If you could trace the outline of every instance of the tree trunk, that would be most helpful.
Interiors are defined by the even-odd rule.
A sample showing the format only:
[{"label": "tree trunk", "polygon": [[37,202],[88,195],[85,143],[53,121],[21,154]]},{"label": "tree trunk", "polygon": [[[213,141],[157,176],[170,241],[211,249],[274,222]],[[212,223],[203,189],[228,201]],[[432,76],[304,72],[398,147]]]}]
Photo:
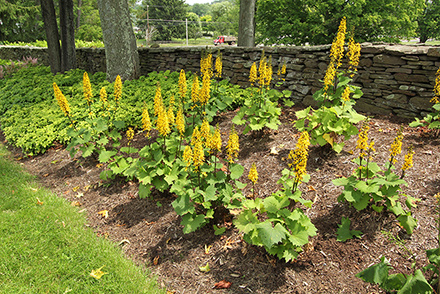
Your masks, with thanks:
[{"label": "tree trunk", "polygon": [[43,20],[46,33],[46,37],[48,48],[49,61],[51,70],[53,74],[57,73],[61,71],[61,52],[59,40],[59,36],[57,23],[54,6],[53,0],[41,0],[41,7]]},{"label": "tree trunk", "polygon": [[138,78],[140,65],[135,36],[132,26],[130,16],[127,0],[98,0],[98,6],[103,34],[103,39],[105,47],[107,74],[107,81],[114,81],[118,74],[122,80],[128,80]]},{"label": "tree trunk", "polygon": [[249,47],[255,47],[255,20],[256,4],[256,0],[240,0],[239,28],[238,35],[238,46]]},{"label": "tree trunk", "polygon": [[73,0],[60,0],[59,4],[60,6],[60,20],[61,42],[61,68],[63,72],[72,69],[76,68],[76,53],[75,46],[74,27]]}]

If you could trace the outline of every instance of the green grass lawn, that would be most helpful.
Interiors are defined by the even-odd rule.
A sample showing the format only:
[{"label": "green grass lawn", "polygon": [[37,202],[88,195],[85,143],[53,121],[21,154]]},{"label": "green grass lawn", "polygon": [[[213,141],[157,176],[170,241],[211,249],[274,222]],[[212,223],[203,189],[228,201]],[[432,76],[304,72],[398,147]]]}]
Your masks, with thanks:
[{"label": "green grass lawn", "polygon": [[[165,293],[159,289],[154,279],[149,276],[148,272],[134,265],[132,261],[124,258],[122,250],[115,244],[107,240],[97,237],[91,229],[85,227],[86,219],[84,213],[80,213],[78,209],[69,205],[65,200],[38,186],[33,176],[25,173],[19,165],[10,161],[7,150],[0,144],[0,285],[0,293]],[[90,276],[91,271],[101,268],[106,274],[99,279]]]},{"label": "green grass lawn", "polygon": [[[202,37],[204,38],[193,39],[189,39],[188,42],[188,46],[202,46],[213,45],[213,42],[214,38],[206,38]],[[172,43],[164,43],[158,42],[161,48],[162,47],[177,47],[186,46],[186,39],[173,39]],[[137,42],[137,46],[144,46],[146,45],[146,41],[138,38]]]}]

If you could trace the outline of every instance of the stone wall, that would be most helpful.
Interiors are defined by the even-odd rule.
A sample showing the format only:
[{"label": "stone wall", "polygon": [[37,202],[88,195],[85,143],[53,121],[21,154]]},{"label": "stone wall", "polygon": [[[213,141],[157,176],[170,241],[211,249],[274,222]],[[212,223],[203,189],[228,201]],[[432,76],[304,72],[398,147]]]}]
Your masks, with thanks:
[{"label": "stone wall", "polygon": [[[430,111],[432,105],[429,101],[433,96],[433,89],[435,82],[436,72],[440,65],[440,47],[416,45],[411,46],[382,44],[376,45],[365,43],[362,47],[358,74],[355,78],[355,84],[361,87],[364,95],[357,103],[356,107],[359,111],[372,113],[385,114],[391,113],[405,117],[421,116]],[[236,47],[226,47],[212,48],[213,55],[216,56],[217,50],[221,50],[223,57],[223,75],[230,79],[232,83],[247,87],[250,67],[254,61],[259,61],[263,50],[267,56],[272,56],[272,64],[275,72],[285,61],[287,68],[287,73],[284,88],[292,91],[291,99],[297,103],[308,105],[313,104],[312,93],[322,87],[322,80],[329,61],[329,53],[330,45],[323,46],[261,47],[254,48]],[[139,48],[142,75],[155,71],[178,71],[182,69],[198,73],[201,53],[206,47],[191,47],[155,48]],[[91,73],[98,71],[105,71],[105,53],[103,48],[79,48],[77,52],[78,66]],[[0,46],[0,58],[17,60],[29,56],[36,57],[45,64],[48,64],[46,49],[42,48]]]}]

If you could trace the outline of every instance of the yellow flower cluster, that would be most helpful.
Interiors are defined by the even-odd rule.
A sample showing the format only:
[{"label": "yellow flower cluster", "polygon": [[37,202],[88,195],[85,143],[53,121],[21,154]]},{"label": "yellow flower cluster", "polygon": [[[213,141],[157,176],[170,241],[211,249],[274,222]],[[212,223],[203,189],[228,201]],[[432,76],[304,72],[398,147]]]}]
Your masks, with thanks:
[{"label": "yellow flower cluster", "polygon": [[341,60],[343,56],[345,40],[346,26],[346,18],[344,17],[341,21],[339,26],[337,35],[334,40],[331,47],[330,52],[330,63],[327,69],[324,79],[324,92],[326,93],[329,87],[334,85],[334,79],[336,74],[336,70],[341,66]]},{"label": "yellow flower cluster", "polygon": [[439,68],[436,73],[436,77],[434,89],[434,95],[435,95],[430,101],[431,103],[435,103],[435,104],[439,103],[440,89],[440,68]]},{"label": "yellow flower cluster", "polygon": [[[285,75],[286,73],[286,63],[282,63],[284,64],[282,66],[278,68],[277,75],[279,81],[281,79],[281,75]],[[282,80],[284,81],[285,79],[283,76]]]},{"label": "yellow flower cluster", "polygon": [[107,104],[108,102],[107,97],[107,93],[105,87],[102,87],[100,91],[100,101],[102,104],[102,108],[104,108]]},{"label": "yellow flower cluster", "polygon": [[222,54],[219,50],[215,61],[215,77],[217,78],[221,78],[222,74]]},{"label": "yellow flower cluster", "polygon": [[214,134],[212,135],[210,140],[209,142],[209,146],[208,146],[212,151],[216,151],[221,152],[222,143],[221,136],[218,124],[217,125]]},{"label": "yellow flower cluster", "polygon": [[185,170],[186,170],[191,166],[193,159],[193,153],[191,147],[188,145],[187,145],[184,150],[182,157],[186,164]]},{"label": "yellow flower cluster", "polygon": [[199,81],[197,75],[194,75],[193,80],[193,82],[191,90],[191,99],[193,103],[197,103],[199,100]]},{"label": "yellow flower cluster", "polygon": [[202,135],[198,127],[195,127],[192,136],[191,140],[192,149],[190,153],[190,149],[189,151],[188,148],[191,149],[188,145],[184,151],[183,158],[187,163],[187,167],[192,164],[197,171],[199,168],[203,163],[205,159],[204,151],[203,146],[202,139]]},{"label": "yellow flower cluster", "polygon": [[172,95],[169,102],[169,107],[167,113],[167,115],[169,122],[170,125],[173,125],[175,121],[174,108],[175,98],[174,100],[174,95]]},{"label": "yellow flower cluster", "polygon": [[180,107],[178,112],[177,113],[175,121],[176,127],[181,137],[183,137],[185,130],[185,121],[183,113],[183,109],[184,108]]},{"label": "yellow flower cluster", "polygon": [[229,136],[226,149],[227,149],[228,162],[233,163],[234,159],[238,157],[239,149],[239,137],[235,130],[235,128],[233,124],[229,133]]},{"label": "yellow flower cluster", "polygon": [[210,91],[211,79],[208,75],[204,75],[202,81],[202,87],[199,92],[198,94],[198,98],[201,105],[206,105],[208,102],[210,98]]},{"label": "yellow flower cluster", "polygon": [[163,107],[163,103],[161,93],[161,88],[159,83],[158,82],[157,86],[153,103],[154,103],[154,115],[157,116],[158,116],[159,112],[161,107]]},{"label": "yellow flower cluster", "polygon": [[258,179],[258,174],[257,170],[256,165],[257,164],[253,163],[248,175],[248,179],[255,185],[257,183]]},{"label": "yellow flower cluster", "polygon": [[115,102],[119,103],[119,101],[122,95],[122,84],[121,77],[118,75],[116,78],[114,86],[114,96]]},{"label": "yellow flower cluster", "polygon": [[144,136],[148,137],[150,136],[150,132],[152,127],[151,124],[151,122],[148,110],[146,107],[143,109],[142,116],[142,123],[143,129],[146,133],[146,135]]},{"label": "yellow flower cluster", "polygon": [[211,139],[211,135],[209,121],[208,123],[207,119],[204,119],[200,128],[200,136],[203,141],[203,145],[204,143],[205,147],[209,147],[209,143]]},{"label": "yellow flower cluster", "polygon": [[299,182],[303,179],[304,175],[306,175],[306,170],[308,155],[308,150],[310,143],[310,138],[308,132],[304,130],[301,135],[295,147],[295,149],[290,151],[288,158],[293,162],[288,165],[293,168],[292,169],[295,175],[295,179]]},{"label": "yellow flower cluster", "polygon": [[348,87],[347,85],[342,95],[342,99],[341,97],[342,101],[348,102],[349,100],[350,102],[350,93],[351,93],[349,85]]},{"label": "yellow flower cluster", "polygon": [[349,60],[349,69],[353,72],[349,75],[352,77],[354,76],[354,72],[357,71],[357,67],[359,63],[360,54],[361,48],[360,44],[355,42],[353,37],[351,37],[349,41],[348,48],[347,56]]},{"label": "yellow flower cluster", "polygon": [[156,127],[160,135],[161,135],[164,137],[166,137],[171,131],[168,117],[164,106],[162,105],[160,108],[157,116]]},{"label": "yellow flower cluster", "polygon": [[84,97],[89,107],[92,102],[92,99],[93,97],[91,85],[89,77],[87,73],[88,72],[84,72],[83,77],[83,89]]},{"label": "yellow flower cluster", "polygon": [[133,140],[134,136],[134,132],[133,128],[129,127],[127,131],[126,132],[127,139],[129,143]]},{"label": "yellow flower cluster", "polygon": [[333,43],[332,44],[330,51],[330,56],[332,60],[336,65],[336,68],[340,67],[341,63],[341,60],[343,56],[345,40],[346,28],[346,19],[347,18],[343,17],[340,23],[338,30],[337,35]]},{"label": "yellow flower cluster", "polygon": [[213,75],[212,70],[212,53],[208,52],[202,52],[201,64],[200,62],[202,76],[206,76],[210,79],[211,79]]},{"label": "yellow flower cluster", "polygon": [[250,72],[249,81],[251,84],[252,87],[254,84],[257,80],[257,70],[256,63],[254,62],[251,67]]},{"label": "yellow flower cluster", "polygon": [[404,163],[402,167],[402,171],[405,171],[410,168],[413,167],[413,157],[414,153],[413,148],[414,147],[410,146],[406,155],[405,154]]},{"label": "yellow flower cluster", "polygon": [[390,149],[390,163],[394,164],[397,160],[394,158],[401,153],[401,151],[403,136],[402,129],[399,129],[397,133],[397,135],[394,139]]},{"label": "yellow flower cluster", "polygon": [[187,88],[187,84],[185,72],[183,69],[180,72],[178,83],[179,88],[179,92],[181,100],[183,101],[186,96]]},{"label": "yellow flower cluster", "polygon": [[55,82],[53,83],[54,93],[55,97],[58,103],[60,108],[66,116],[69,116],[71,110],[68,102],[64,95]]}]

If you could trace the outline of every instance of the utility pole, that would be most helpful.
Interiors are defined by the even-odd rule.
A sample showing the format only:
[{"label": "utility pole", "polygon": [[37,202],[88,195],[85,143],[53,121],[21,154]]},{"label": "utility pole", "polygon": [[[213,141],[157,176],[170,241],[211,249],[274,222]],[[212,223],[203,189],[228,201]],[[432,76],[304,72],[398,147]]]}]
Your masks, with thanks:
[{"label": "utility pole", "polygon": [[186,17],[186,44],[188,47],[188,21]]},{"label": "utility pole", "polygon": [[147,47],[148,47],[150,38],[151,37],[150,34],[149,16],[149,6],[147,3],[147,27],[146,42]]}]

